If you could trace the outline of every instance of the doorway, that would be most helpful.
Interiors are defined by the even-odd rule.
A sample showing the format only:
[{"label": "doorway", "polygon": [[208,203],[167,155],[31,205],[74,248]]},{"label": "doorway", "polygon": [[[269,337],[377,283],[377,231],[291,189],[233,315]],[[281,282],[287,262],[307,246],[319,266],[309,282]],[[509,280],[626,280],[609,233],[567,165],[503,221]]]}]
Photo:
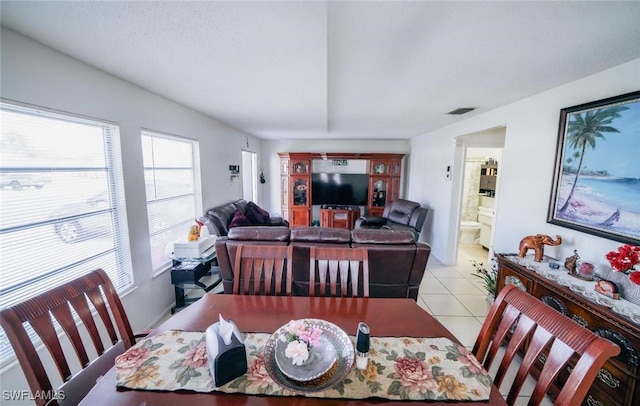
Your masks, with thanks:
[{"label": "doorway", "polygon": [[454,200],[458,202],[458,210],[453,213],[456,217],[452,223],[455,228],[453,234],[455,238],[453,262],[463,264],[475,260],[486,264],[490,252],[493,239],[493,226],[497,208],[496,193],[498,188],[506,128],[500,127],[480,132],[458,137],[457,146],[461,153],[457,155],[457,168],[460,174],[459,179],[459,187],[455,188],[457,195]]},{"label": "doorway", "polygon": [[242,150],[242,168],[246,168],[242,172],[243,195],[243,199],[247,201],[251,201],[258,204],[257,199],[257,156],[256,152]]}]

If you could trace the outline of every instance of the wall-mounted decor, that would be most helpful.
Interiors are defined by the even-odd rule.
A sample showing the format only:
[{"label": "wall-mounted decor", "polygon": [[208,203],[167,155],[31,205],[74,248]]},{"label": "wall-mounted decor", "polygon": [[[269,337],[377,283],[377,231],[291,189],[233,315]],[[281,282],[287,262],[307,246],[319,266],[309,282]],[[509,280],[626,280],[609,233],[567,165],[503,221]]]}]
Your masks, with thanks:
[{"label": "wall-mounted decor", "polygon": [[547,222],[614,240],[634,244],[640,244],[640,90],[623,95],[561,109],[555,169]]},{"label": "wall-mounted decor", "polygon": [[230,178],[232,182],[235,177],[239,177],[240,171],[240,166],[238,165],[229,165]]}]

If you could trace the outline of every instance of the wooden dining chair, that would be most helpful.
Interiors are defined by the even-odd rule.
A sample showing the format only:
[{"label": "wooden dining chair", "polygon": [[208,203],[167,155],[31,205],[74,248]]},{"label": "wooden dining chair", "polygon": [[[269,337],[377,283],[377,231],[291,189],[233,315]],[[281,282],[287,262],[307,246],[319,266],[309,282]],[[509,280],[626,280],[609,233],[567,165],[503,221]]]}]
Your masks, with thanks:
[{"label": "wooden dining chair", "polygon": [[292,246],[250,245],[242,244],[237,247],[233,269],[234,274],[233,289],[233,294],[274,295],[291,295],[292,283]]},{"label": "wooden dining chair", "polygon": [[473,349],[474,354],[488,371],[494,363],[498,366],[494,381],[499,388],[511,363],[520,361],[520,366],[508,392],[507,402],[510,406],[514,404],[527,377],[534,368],[543,368],[535,375],[537,380],[528,405],[539,405],[554,383],[555,405],[580,405],[601,368],[608,359],[621,353],[619,346],[583,327],[514,285],[507,285],[499,293],[482,327]]},{"label": "wooden dining chair", "polygon": [[[99,378],[114,366],[116,356],[121,354],[135,343],[136,336],[133,332],[121,302],[110,279],[101,268],[34,297],[0,311],[0,322],[16,355],[37,405],[77,404],[91,389]],[[32,342],[24,322],[28,324],[45,346],[56,366],[63,384],[54,390],[50,377],[36,348],[37,343]],[[55,320],[72,346],[76,356],[68,359],[58,335],[62,332],[56,329]],[[91,361],[86,349],[92,348],[85,345],[87,334],[98,357]],[[81,371],[72,374],[69,360],[74,364],[79,361]],[[108,336],[108,345],[106,349],[99,331]]]},{"label": "wooden dining chair", "polygon": [[[329,284],[330,296],[340,296],[344,297],[350,295],[354,297],[369,297],[369,271],[368,252],[366,248],[334,247],[317,246],[310,248],[310,264],[309,295],[315,297],[316,279],[319,283],[319,296],[326,296],[326,288]],[[337,288],[339,282],[340,292]]]}]

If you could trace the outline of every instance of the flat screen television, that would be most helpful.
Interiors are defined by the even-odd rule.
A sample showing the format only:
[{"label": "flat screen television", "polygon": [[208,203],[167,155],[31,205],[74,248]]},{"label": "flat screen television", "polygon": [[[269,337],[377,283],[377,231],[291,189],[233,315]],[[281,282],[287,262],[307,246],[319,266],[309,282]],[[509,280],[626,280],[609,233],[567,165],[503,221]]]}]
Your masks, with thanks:
[{"label": "flat screen television", "polygon": [[368,197],[368,193],[369,175],[365,174],[318,173],[312,174],[312,194],[311,203],[314,205],[356,205],[360,206],[367,205]]}]

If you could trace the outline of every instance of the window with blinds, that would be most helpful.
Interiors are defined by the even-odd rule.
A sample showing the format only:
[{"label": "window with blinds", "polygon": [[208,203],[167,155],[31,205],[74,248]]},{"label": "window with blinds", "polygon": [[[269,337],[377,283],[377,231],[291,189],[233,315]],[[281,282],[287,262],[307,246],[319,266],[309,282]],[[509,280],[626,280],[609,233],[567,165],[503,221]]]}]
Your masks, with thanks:
[{"label": "window with blinds", "polygon": [[[131,258],[126,214],[118,127],[112,124],[55,112],[2,102],[0,108],[0,306],[6,307],[34,296],[53,287],[98,268],[104,269],[119,292],[133,284]],[[4,332],[0,329],[0,361],[5,362],[13,355]]]},{"label": "window with blinds", "polygon": [[195,152],[198,146],[197,142],[183,138],[143,129],[142,133],[143,159],[145,176],[150,243],[153,271],[157,272],[167,268],[170,262],[169,255],[172,250],[173,242],[186,240],[190,226],[196,224],[194,219],[198,217],[196,199],[196,177]]}]

